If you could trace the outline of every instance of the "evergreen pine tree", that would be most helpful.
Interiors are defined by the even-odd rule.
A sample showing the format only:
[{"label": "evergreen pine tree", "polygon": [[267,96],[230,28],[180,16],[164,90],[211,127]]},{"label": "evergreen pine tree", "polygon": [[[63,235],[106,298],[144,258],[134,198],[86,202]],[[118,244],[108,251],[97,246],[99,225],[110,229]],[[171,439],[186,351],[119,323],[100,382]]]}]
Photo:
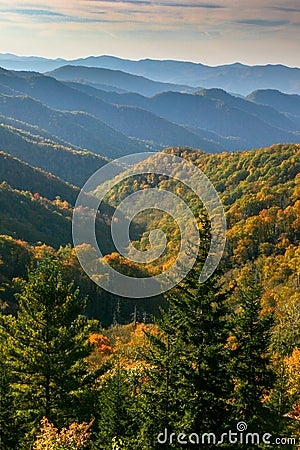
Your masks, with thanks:
[{"label": "evergreen pine tree", "polygon": [[[199,283],[199,272],[207,253],[209,245],[209,224],[204,222],[202,238],[202,245],[198,262],[182,283],[167,295],[168,310],[164,311],[159,324],[161,335],[149,337],[150,349],[145,358],[150,366],[149,383],[144,386],[145,402],[149,406],[144,408],[146,412],[144,423],[144,428],[148,428],[147,433],[154,435],[156,441],[152,443],[152,448],[161,448],[157,441],[157,431],[162,432],[168,427],[168,433],[194,433],[199,434],[212,432],[217,433],[223,431],[228,423],[228,400],[232,392],[226,360],[226,344],[228,336],[227,311],[226,301],[228,297],[228,292],[224,291],[220,281],[220,274],[216,273],[203,284]],[[186,448],[196,448],[195,444],[187,443]],[[205,442],[206,448],[213,448],[209,444]],[[172,447],[177,448],[175,443]]]},{"label": "evergreen pine tree", "polygon": [[12,381],[20,429],[24,428],[24,432],[33,432],[43,416],[60,428],[74,421],[90,420],[93,410],[92,391],[93,375],[89,374],[86,359],[91,350],[88,338],[95,323],[80,315],[85,308],[85,299],[81,298],[78,289],[74,289],[73,284],[64,284],[59,267],[53,259],[47,257],[39,263],[37,269],[29,273],[28,281],[23,283],[22,291],[17,297],[19,304],[18,317],[2,316],[0,324],[1,335],[5,337],[5,352]]},{"label": "evergreen pine tree", "polygon": [[[121,362],[118,354],[110,364],[112,369],[106,373],[99,388],[99,402],[97,409],[98,415],[95,448],[109,450],[112,448],[125,448],[129,450],[136,448],[134,444],[137,433],[137,427],[136,423],[139,415],[137,409],[138,405],[137,400],[134,395],[134,387],[126,370],[121,367]],[[114,442],[115,447],[112,446]]]},{"label": "evergreen pine tree", "polygon": [[183,425],[192,432],[200,433],[222,431],[227,423],[228,410],[227,401],[231,394],[231,386],[229,381],[227,369],[226,352],[225,348],[228,335],[227,310],[226,301],[228,293],[223,291],[217,274],[213,276],[203,284],[199,284],[197,270],[193,270],[178,291],[177,295],[172,296],[169,301],[170,307],[169,313],[165,320],[165,331],[170,332],[181,341],[181,359],[179,375],[183,386],[181,404],[181,410],[185,412],[183,418]]},{"label": "evergreen pine tree", "polygon": [[141,417],[139,433],[139,448],[144,449],[150,448],[154,449],[162,447],[157,438],[160,433],[164,434],[166,430],[176,431],[182,417],[181,412],[180,393],[183,389],[183,381],[180,377],[181,367],[182,348],[180,340],[171,334],[164,333],[161,328],[158,334],[146,332],[146,336],[149,344],[149,349],[144,353],[141,356],[146,363],[144,367],[142,378],[142,382],[139,389],[138,403]]},{"label": "evergreen pine tree", "polygon": [[261,301],[262,291],[258,281],[250,277],[244,284],[240,286],[237,294],[238,308],[232,321],[233,329],[232,336],[230,340],[231,349],[230,356],[230,364],[232,373],[232,377],[235,385],[234,394],[235,419],[244,421],[258,432],[261,428],[265,433],[268,422],[265,417],[270,416],[270,411],[266,411],[262,404],[263,396],[269,394],[272,384],[274,376],[271,368],[269,351],[271,331],[273,320],[272,313],[262,312]]}]

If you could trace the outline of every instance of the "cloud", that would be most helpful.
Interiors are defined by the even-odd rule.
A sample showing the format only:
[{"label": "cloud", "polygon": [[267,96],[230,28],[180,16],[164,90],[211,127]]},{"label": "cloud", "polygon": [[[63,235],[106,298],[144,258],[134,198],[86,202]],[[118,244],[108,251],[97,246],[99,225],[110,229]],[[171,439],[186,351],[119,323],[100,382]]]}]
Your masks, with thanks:
[{"label": "cloud", "polygon": [[[0,10],[0,13],[11,14],[15,14],[23,16],[28,16],[34,19],[39,22],[48,22],[71,23],[102,23],[109,22],[107,23],[115,22],[115,20],[106,19],[80,16],[81,15],[75,16],[66,14],[51,10],[41,9],[22,9],[16,8],[14,9],[10,9]],[[103,12],[98,10],[97,15],[106,14]]]},{"label": "cloud", "polygon": [[277,27],[290,24],[290,22],[285,20],[274,20],[256,19],[246,19],[242,20],[237,20],[236,23],[248,25],[251,25],[265,27]]},{"label": "cloud", "polygon": [[139,1],[133,0],[83,0],[91,3],[113,3],[132,4],[138,6],[150,6],[154,4],[152,1],[148,0],[143,0]]},{"label": "cloud", "polygon": [[196,2],[192,3],[191,2],[187,3],[162,2],[158,1],[159,2],[148,0],[92,0],[84,0],[87,1],[97,3],[118,3],[133,4],[139,6],[139,5],[144,6],[165,6],[170,7],[189,8],[193,8],[216,9],[223,8],[226,7],[220,4]]},{"label": "cloud", "polygon": [[10,10],[6,10],[3,12],[7,12],[14,13],[24,15],[42,16],[61,17],[65,17],[65,14],[60,13],[55,11],[39,9],[12,9]]},{"label": "cloud", "polygon": [[269,9],[275,10],[283,12],[299,12],[300,14],[300,8],[285,7],[277,6],[270,6]]},{"label": "cloud", "polygon": [[172,7],[178,7],[197,8],[212,9],[216,9],[225,8],[225,6],[219,4],[209,3],[159,3],[159,5],[167,6]]}]

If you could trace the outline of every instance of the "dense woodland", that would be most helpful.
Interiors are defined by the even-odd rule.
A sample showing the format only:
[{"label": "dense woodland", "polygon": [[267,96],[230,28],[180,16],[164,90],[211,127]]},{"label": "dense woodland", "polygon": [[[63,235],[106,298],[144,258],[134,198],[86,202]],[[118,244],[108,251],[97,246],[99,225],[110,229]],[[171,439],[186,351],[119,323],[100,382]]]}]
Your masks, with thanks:
[{"label": "dense woodland", "polygon": [[[0,326],[1,334],[0,426],[2,449],[131,449],[182,448],[176,441],[164,445],[157,443],[157,435],[167,429],[175,433],[214,433],[218,436],[230,429],[235,430],[237,422],[246,421],[249,431],[287,438],[299,436],[300,364],[299,186],[300,148],[296,143],[234,153],[208,154],[188,148],[170,148],[165,151],[191,160],[204,171],[214,184],[224,204],[228,229],[227,245],[219,270],[202,286],[196,281],[208,249],[209,228],[203,207],[190,191],[164,177],[145,175],[121,183],[107,195],[104,211],[99,214],[99,237],[105,249],[106,259],[120,270],[133,276],[165,270],[178,249],[178,229],[165,214],[140,215],[133,233],[136,246],[145,250],[149,244],[148,236],[151,229],[159,227],[167,232],[169,252],[153,265],[138,267],[113,252],[109,238],[110,215],[117,203],[133,191],[155,186],[173,191],[186,200],[197,215],[202,232],[201,247],[197,264],[179,286],[158,298],[139,300],[118,298],[100,289],[83,273],[71,244],[71,218],[78,187],[10,155],[1,152],[1,204],[0,271],[2,310]],[[215,448],[215,443],[188,443],[185,448]],[[269,448],[264,444],[234,445],[238,448]],[[296,442],[286,448],[298,448]],[[234,448],[228,443],[222,447]]]}]

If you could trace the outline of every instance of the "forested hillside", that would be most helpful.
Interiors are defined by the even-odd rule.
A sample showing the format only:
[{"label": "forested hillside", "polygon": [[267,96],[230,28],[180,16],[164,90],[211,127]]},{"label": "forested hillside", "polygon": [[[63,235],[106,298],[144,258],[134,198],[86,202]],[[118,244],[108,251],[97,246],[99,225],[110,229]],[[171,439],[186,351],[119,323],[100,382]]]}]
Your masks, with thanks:
[{"label": "forested hillside", "polygon": [[[269,298],[280,297],[283,301],[288,288],[291,296],[299,282],[297,274],[292,270],[299,265],[300,209],[299,185],[300,161],[300,149],[299,145],[281,145],[245,152],[227,153],[212,155],[190,149],[174,148],[165,151],[188,159],[198,166],[211,180],[219,194],[225,209],[228,231],[227,247],[224,257],[225,270],[233,270],[232,276],[236,276],[240,268],[250,263],[257,263],[265,288],[265,296]],[[138,188],[143,189],[158,187],[178,193],[178,188],[170,181],[149,175],[136,177],[128,178],[115,187],[106,200],[115,206]],[[166,214],[154,213],[150,222],[148,216],[139,215],[139,224],[147,230],[138,244],[144,249],[149,245],[148,236],[150,230],[157,227],[164,230],[169,239],[168,248],[171,253],[175,254],[180,244],[178,237],[179,230]],[[202,206],[197,198],[182,187],[181,197],[189,200],[190,206],[198,216]],[[169,253],[157,262],[162,269],[171,259]],[[147,168],[147,161],[140,163],[140,171]],[[269,271],[271,266],[276,267],[273,273]]]},{"label": "forested hillside", "polygon": [[4,151],[35,167],[37,167],[58,177],[74,185],[81,187],[90,176],[98,169],[108,162],[105,158],[89,152],[80,151],[56,143],[37,134],[33,134],[29,132],[25,132],[21,129],[2,124],[0,127],[0,148]]},{"label": "forested hillside", "polygon": [[[231,278],[237,277],[243,267],[253,263],[258,265],[264,291],[264,298],[273,305],[275,297],[283,299],[288,289],[291,296],[299,275],[294,273],[293,267],[298,264],[297,256],[299,241],[299,187],[300,149],[299,145],[279,145],[274,147],[254,150],[247,152],[225,153],[212,155],[186,148],[171,148],[166,151],[191,160],[209,177],[219,193],[225,209],[228,229],[228,240],[223,262],[227,275]],[[44,172],[36,169],[6,154],[1,153],[1,176],[11,187],[6,184],[2,186],[3,201],[6,206],[2,212],[3,217],[0,232],[35,244],[39,241],[57,247],[71,242],[70,228],[71,210],[78,192],[78,188]],[[178,249],[180,242],[177,235],[179,231],[175,223],[165,215],[155,212],[145,218],[140,214],[133,230],[133,237],[138,247],[145,250],[149,244],[148,236],[151,229],[159,228],[165,231],[169,240],[167,245],[168,251],[155,264],[148,267],[151,273],[164,269],[170,264]],[[114,188],[106,198],[107,207],[102,206],[102,213],[106,210],[100,240],[107,254],[111,246],[108,227],[110,215],[121,200],[138,188],[159,187],[173,191],[174,187],[171,182],[148,175],[128,178]],[[201,204],[188,191],[182,189],[181,197],[188,200],[196,216],[200,216]],[[125,262],[114,254],[110,255],[111,263],[120,268]],[[20,204],[20,196],[24,196],[24,208],[18,209]],[[30,223],[34,214],[39,214],[40,219],[34,220],[31,228]],[[129,319],[131,313],[125,308],[125,321]],[[111,320],[111,317],[98,317],[102,321]],[[140,168],[147,167],[147,161],[140,163]],[[82,175],[84,166],[81,164],[78,169]],[[25,195],[19,190],[31,191]],[[138,270],[138,264],[129,270]],[[93,155],[86,154],[87,161]],[[74,170],[72,180],[76,179]],[[53,219],[48,218],[55,212]],[[145,271],[141,265],[140,270]]]},{"label": "forested hillside", "polygon": [[300,0],[89,0],[69,1],[0,1],[0,450],[300,450],[300,54],[299,50]]},{"label": "forested hillside", "polygon": [[28,241],[32,243],[41,242],[57,247],[62,244],[65,245],[71,240],[71,209],[62,202],[61,206],[59,201],[52,203],[47,199],[39,198],[39,194],[32,195],[30,192],[22,192],[11,188],[7,183],[3,182],[0,188],[1,206],[1,234],[5,234]]},{"label": "forested hillside", "polygon": [[[197,280],[202,263],[201,257],[187,277],[176,287],[160,297],[140,300],[117,297],[104,291],[93,283],[80,266],[74,248],[69,244],[72,206],[63,199],[79,189],[5,154],[0,154],[4,167],[2,174],[14,186],[37,189],[51,197],[55,188],[61,197],[50,200],[37,193],[20,191],[3,182],[1,186],[0,273],[2,309],[4,313],[0,316],[1,348],[0,366],[3,375],[0,381],[0,392],[5,401],[0,418],[5,449],[44,449],[49,444],[57,447],[60,442],[70,446],[74,441],[83,448],[108,450],[116,446],[123,450],[158,449],[165,438],[169,448],[182,449],[178,440],[169,445],[168,428],[177,435],[183,431],[202,447],[214,450],[217,441],[206,433],[211,429],[219,437],[224,430],[235,430],[238,422],[247,424],[247,432],[278,437],[293,449],[297,449],[299,407],[300,283],[299,273],[300,203],[300,144],[288,144],[242,152],[211,154],[185,147],[168,148],[164,151],[194,162],[212,180],[223,202],[227,221],[227,244],[220,268],[202,285]],[[168,237],[167,250],[157,264],[140,265],[128,262],[107,245],[104,258],[115,268],[130,276],[152,275],[168,267],[178,249],[178,229],[169,216],[154,213],[146,215],[140,214],[133,230],[136,247],[146,249],[149,245],[149,232],[156,227],[164,230]],[[209,229],[201,203],[192,192],[167,177],[144,173],[150,165],[148,160],[139,163],[140,175],[117,184],[106,197],[107,212],[132,192],[153,187],[170,190],[184,199],[196,215],[202,230],[201,252],[208,252]],[[109,234],[109,215],[99,215],[99,223],[102,230],[98,237],[104,245]],[[239,447],[247,450],[266,447],[264,443],[251,441]],[[81,251],[91,252],[90,246],[83,244]]]},{"label": "forested hillside", "polygon": [[74,205],[79,192],[79,188],[71,185],[54,176],[52,174],[33,167],[22,161],[6,153],[0,151],[0,177],[1,181],[5,181],[14,188],[21,190],[29,191],[33,193],[37,193],[43,197],[54,200],[58,197],[62,198],[71,204]]}]

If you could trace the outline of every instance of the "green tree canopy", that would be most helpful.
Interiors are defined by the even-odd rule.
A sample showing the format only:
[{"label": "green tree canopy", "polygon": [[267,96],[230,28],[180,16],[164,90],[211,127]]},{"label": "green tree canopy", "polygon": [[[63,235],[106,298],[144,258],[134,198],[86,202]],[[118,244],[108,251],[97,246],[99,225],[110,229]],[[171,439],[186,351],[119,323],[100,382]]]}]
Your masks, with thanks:
[{"label": "green tree canopy", "polygon": [[89,321],[81,314],[84,309],[86,300],[80,296],[79,290],[74,288],[73,284],[64,283],[58,264],[51,257],[46,257],[35,270],[29,273],[28,281],[22,283],[22,291],[17,296],[19,307],[17,317],[7,316],[1,316],[0,331],[2,336],[3,350],[7,358],[14,392],[18,419],[20,426],[24,433],[34,430],[44,415],[59,427],[76,420],[90,420],[93,410],[92,389],[94,377],[89,373],[86,358],[92,351],[87,339],[95,326],[95,322]]}]

